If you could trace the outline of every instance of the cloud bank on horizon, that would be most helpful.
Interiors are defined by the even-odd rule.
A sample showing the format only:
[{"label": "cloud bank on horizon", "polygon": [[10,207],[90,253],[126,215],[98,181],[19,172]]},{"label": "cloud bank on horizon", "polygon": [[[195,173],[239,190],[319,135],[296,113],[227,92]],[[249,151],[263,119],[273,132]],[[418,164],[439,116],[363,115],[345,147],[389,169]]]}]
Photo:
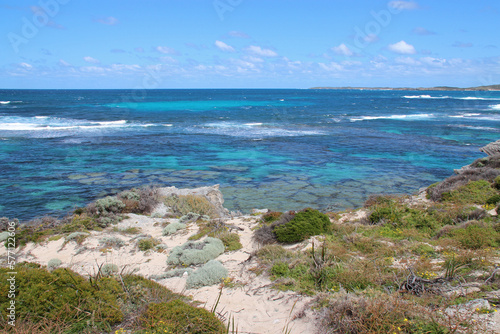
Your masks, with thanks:
[{"label": "cloud bank on horizon", "polygon": [[424,86],[450,85],[465,87],[500,83],[500,48],[496,27],[500,17],[500,5],[497,0],[461,1],[402,0],[398,1],[376,0],[343,1],[339,0],[296,1],[276,0],[203,0],[187,5],[183,1],[161,0],[140,1],[134,0],[85,1],[65,0],[21,0],[16,2],[0,0],[2,18],[0,22],[0,88],[305,88],[313,86]]}]

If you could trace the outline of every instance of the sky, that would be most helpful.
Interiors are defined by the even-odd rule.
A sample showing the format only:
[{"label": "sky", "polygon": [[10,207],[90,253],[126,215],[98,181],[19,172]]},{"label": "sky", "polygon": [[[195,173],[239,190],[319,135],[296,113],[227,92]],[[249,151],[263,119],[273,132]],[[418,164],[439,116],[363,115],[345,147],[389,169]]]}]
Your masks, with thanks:
[{"label": "sky", "polygon": [[58,88],[87,89],[120,88],[145,89],[168,88],[306,88],[318,86],[394,87],[473,86],[500,84],[500,1],[494,0],[210,0],[0,0],[0,88],[27,89]]}]

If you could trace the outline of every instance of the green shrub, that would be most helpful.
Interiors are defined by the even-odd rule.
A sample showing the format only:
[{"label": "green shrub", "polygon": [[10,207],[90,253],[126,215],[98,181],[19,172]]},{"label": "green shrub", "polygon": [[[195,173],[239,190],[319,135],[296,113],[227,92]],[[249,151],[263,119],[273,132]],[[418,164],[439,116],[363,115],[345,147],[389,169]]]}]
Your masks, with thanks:
[{"label": "green shrub", "polygon": [[60,231],[64,233],[68,233],[77,231],[94,230],[98,225],[97,221],[91,217],[90,217],[85,214],[81,214],[83,215],[74,215],[68,223],[61,225]]},{"label": "green shrub", "polygon": [[195,307],[179,300],[172,300],[174,301],[159,303],[152,303],[148,305],[147,309],[142,315],[140,319],[143,327],[156,333],[164,333],[183,334],[187,333],[194,334],[221,334],[226,333],[226,329],[223,323],[212,313],[204,309]]},{"label": "green shrub", "polygon": [[137,227],[129,227],[124,229],[120,229],[116,227],[114,227],[113,230],[113,232],[117,232],[123,234],[139,234],[141,231],[141,229]]},{"label": "green shrub", "polygon": [[500,190],[500,175],[498,176],[494,179],[494,184],[493,184],[495,188]]},{"label": "green shrub", "polygon": [[117,196],[124,199],[131,200],[139,201],[141,197],[134,189],[130,190],[127,190],[122,192]]},{"label": "green shrub", "polygon": [[499,234],[491,227],[483,227],[475,224],[471,224],[464,228],[458,228],[451,231],[452,238],[456,240],[460,243],[462,247],[470,249],[478,249],[488,247],[496,247],[498,244],[498,240]]},{"label": "green shrub", "polygon": [[136,316],[136,312],[133,311],[143,309],[144,306],[150,302],[169,301],[173,299],[186,298],[181,295],[176,294],[161,284],[137,275],[126,275],[122,276],[124,284],[127,288],[130,297],[126,300],[133,304],[130,305],[132,313]]},{"label": "green shrub", "polygon": [[187,225],[183,223],[177,222],[173,222],[166,226],[163,230],[162,235],[167,236],[173,234],[179,230],[182,229],[186,228]]},{"label": "green shrub", "polygon": [[189,241],[182,245],[173,248],[166,262],[171,265],[183,265],[187,266],[195,264],[202,264],[214,259],[224,252],[224,245],[222,241],[216,238],[208,237],[205,240],[198,242]]},{"label": "green shrub", "polygon": [[61,260],[57,258],[52,258],[54,259],[49,260],[47,266],[48,270],[52,271],[53,270],[60,266],[62,263],[62,261]]},{"label": "green shrub", "polygon": [[79,244],[80,244],[91,234],[84,232],[74,232],[65,237],[65,241],[67,242],[71,241],[75,241]]},{"label": "green shrub", "polygon": [[278,241],[285,243],[293,243],[302,241],[312,236],[329,232],[331,228],[331,224],[328,216],[314,209],[307,208],[300,212],[296,213],[292,220],[287,223],[276,227],[273,231],[275,234]]},{"label": "green shrub", "polygon": [[225,247],[225,251],[235,251],[240,249],[243,247],[240,241],[240,236],[236,233],[232,233],[225,231],[224,232],[216,234],[214,236],[222,241]]},{"label": "green shrub", "polygon": [[121,239],[117,237],[104,237],[100,239],[99,240],[99,244],[104,247],[120,248],[125,245],[125,242]]},{"label": "green shrub", "polygon": [[156,246],[160,244],[160,241],[156,239],[152,238],[142,238],[144,239],[140,239],[137,243],[138,248],[142,251],[147,251],[152,249]]},{"label": "green shrub", "polygon": [[226,278],[228,275],[228,271],[219,261],[215,260],[211,260],[188,276],[186,283],[186,288],[189,289],[198,288],[204,286],[208,286],[220,283],[222,279]]},{"label": "green shrub", "polygon": [[287,263],[281,262],[277,262],[272,266],[270,271],[271,275],[273,275],[277,277],[285,277],[289,275],[290,274],[290,270]]},{"label": "green shrub", "polygon": [[494,195],[486,200],[486,204],[489,205],[497,205],[495,204],[500,203],[500,194],[496,194],[498,195]]},{"label": "green shrub", "polygon": [[445,201],[457,204],[478,204],[482,205],[486,203],[487,199],[495,195],[498,195],[498,193],[491,185],[488,181],[484,180],[480,180],[476,181],[472,181],[456,189],[446,193],[442,193],[442,200]]},{"label": "green shrub", "polygon": [[[38,268],[30,264],[18,264],[15,269],[17,273],[15,278],[16,288],[16,321],[30,320],[38,323],[43,320],[54,321],[70,324],[71,328],[65,333],[82,333],[87,328],[91,329],[93,325],[98,329],[109,331],[111,325],[122,321],[123,315],[117,302],[117,298],[123,294],[122,287],[116,280],[105,278],[93,282],[94,285],[75,272],[64,268],[56,269],[51,272],[44,268]],[[10,285],[7,279],[11,277],[10,270],[2,268],[0,272],[0,311],[4,320],[7,316],[7,308],[10,302],[8,295]]]},{"label": "green shrub", "polygon": [[119,213],[125,208],[125,204],[115,196],[107,196],[107,197],[100,199],[99,199],[95,202],[95,206],[97,210],[98,214],[115,213],[113,214]]},{"label": "green shrub", "polygon": [[179,222],[182,223],[193,221],[196,221],[202,217],[201,215],[196,213],[190,212],[184,215],[179,218]]},{"label": "green shrub", "polygon": [[267,213],[262,216],[262,220],[265,224],[269,224],[274,222],[276,221],[281,217],[282,213],[283,212],[274,212],[272,211]]},{"label": "green shrub", "polygon": [[193,268],[179,268],[177,269],[173,269],[166,272],[162,274],[149,276],[151,277],[150,278],[155,280],[159,280],[167,278],[178,277],[184,276],[185,274],[189,275],[193,272]]},{"label": "green shrub", "polygon": [[108,263],[103,265],[102,266],[100,270],[100,271],[103,276],[109,276],[119,272],[119,267],[115,264]]}]

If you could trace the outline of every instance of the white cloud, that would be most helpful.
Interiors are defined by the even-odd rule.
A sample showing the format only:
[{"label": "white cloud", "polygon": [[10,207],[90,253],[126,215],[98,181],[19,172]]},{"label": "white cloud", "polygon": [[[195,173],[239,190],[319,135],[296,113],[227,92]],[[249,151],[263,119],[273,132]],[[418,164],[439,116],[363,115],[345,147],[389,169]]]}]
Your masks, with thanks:
[{"label": "white cloud", "polygon": [[379,40],[379,37],[375,34],[369,34],[365,36],[364,39],[366,42],[371,43],[375,42]]},{"label": "white cloud", "polygon": [[415,27],[412,32],[415,34],[424,36],[427,35],[435,35],[436,33],[425,28],[421,27]]},{"label": "white cloud", "polygon": [[27,69],[29,70],[33,68],[34,67],[30,64],[22,62],[22,63],[19,64],[22,68]]},{"label": "white cloud", "polygon": [[259,46],[250,45],[246,50],[249,52],[258,56],[267,57],[275,57],[279,55],[274,51],[269,49],[264,49]]},{"label": "white cloud", "polygon": [[418,4],[416,2],[412,1],[392,1],[388,3],[389,7],[393,8],[397,10],[414,10],[419,8]]},{"label": "white cloud", "polygon": [[333,62],[332,62],[328,64],[322,63],[317,64],[323,69],[327,71],[339,71],[343,70],[343,68],[340,64]]},{"label": "white cloud", "polygon": [[396,63],[399,64],[408,65],[413,66],[420,65],[420,62],[410,57],[397,57],[395,60]]},{"label": "white cloud", "polygon": [[473,44],[469,42],[467,43],[462,42],[458,41],[457,41],[451,46],[461,48],[468,48],[473,47]]},{"label": "white cloud", "polygon": [[154,50],[160,53],[167,54],[177,54],[177,51],[174,49],[169,47],[163,46],[157,46]]},{"label": "white cloud", "polygon": [[87,56],[83,58],[86,62],[95,64],[100,63],[100,61],[92,57],[88,56]]},{"label": "white cloud", "polygon": [[416,53],[416,49],[411,45],[410,45],[403,40],[399,42],[394,44],[390,44],[388,47],[389,50],[396,53],[401,54],[414,54]]},{"label": "white cloud", "polygon": [[117,18],[110,16],[111,17],[99,18],[95,19],[92,21],[107,25],[115,25],[119,23],[119,21]]},{"label": "white cloud", "polygon": [[231,46],[221,41],[217,40],[215,43],[216,47],[223,51],[228,52],[235,52],[235,49]]},{"label": "white cloud", "polygon": [[112,64],[110,68],[111,70],[116,71],[137,71],[141,69],[141,66],[134,64],[129,65],[127,64]]},{"label": "white cloud", "polygon": [[87,66],[85,67],[80,67],[80,71],[86,73],[102,74],[103,73],[107,71],[104,68],[95,66]]},{"label": "white cloud", "polygon": [[249,55],[250,56],[245,56],[242,58],[250,62],[255,63],[260,63],[264,62],[264,59],[257,57]]},{"label": "white cloud", "polygon": [[352,56],[354,53],[343,43],[338,46],[332,48],[333,51],[337,54],[345,56]]},{"label": "white cloud", "polygon": [[447,61],[447,60],[442,58],[426,57],[422,57],[424,58],[420,58],[421,62],[428,65],[436,67],[441,67],[445,65]]},{"label": "white cloud", "polygon": [[60,66],[68,67],[72,65],[71,64],[62,59],[60,59],[58,63]]},{"label": "white cloud", "polygon": [[232,37],[243,38],[248,39],[246,38],[250,38],[250,36],[243,32],[237,31],[230,31],[229,34]]},{"label": "white cloud", "polygon": [[162,63],[166,63],[175,64],[179,62],[175,59],[169,56],[161,56],[163,57],[159,57],[159,59]]}]

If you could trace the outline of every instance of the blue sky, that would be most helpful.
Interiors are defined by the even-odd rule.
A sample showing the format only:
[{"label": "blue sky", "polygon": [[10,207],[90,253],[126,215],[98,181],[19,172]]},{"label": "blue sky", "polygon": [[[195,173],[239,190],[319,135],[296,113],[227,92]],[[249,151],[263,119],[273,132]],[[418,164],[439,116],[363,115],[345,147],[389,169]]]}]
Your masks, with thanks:
[{"label": "blue sky", "polygon": [[314,86],[358,86],[425,87],[443,85],[466,87],[500,83],[500,39],[499,35],[500,7],[498,0],[417,0],[413,1],[371,0],[227,0],[36,0],[0,0],[0,88],[290,88],[306,88]]}]

